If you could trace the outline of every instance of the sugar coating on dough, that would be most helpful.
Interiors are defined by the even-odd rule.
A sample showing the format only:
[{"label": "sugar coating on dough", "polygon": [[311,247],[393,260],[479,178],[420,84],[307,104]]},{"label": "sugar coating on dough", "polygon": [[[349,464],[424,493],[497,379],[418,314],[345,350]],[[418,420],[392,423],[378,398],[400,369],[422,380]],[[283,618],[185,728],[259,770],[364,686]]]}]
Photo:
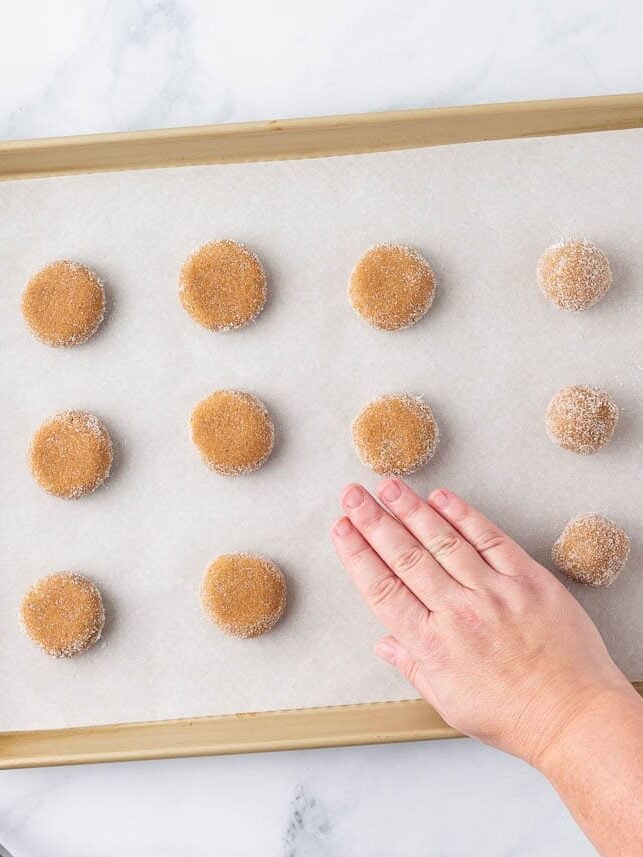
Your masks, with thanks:
[{"label": "sugar coating on dough", "polygon": [[382,244],[373,247],[361,257],[350,276],[348,293],[350,302],[356,312],[374,327],[388,331],[404,329],[413,325],[425,315],[433,301],[436,287],[435,276],[428,262],[415,250],[404,245]]},{"label": "sugar coating on dough", "polygon": [[540,257],[537,268],[537,279],[540,287],[547,297],[561,309],[574,312],[587,309],[602,299],[612,284],[612,274],[608,258],[598,247],[584,240],[568,240],[551,246]]},{"label": "sugar coating on dough", "polygon": [[270,630],[281,617],[286,607],[287,589],[285,577],[279,568],[270,560],[252,554],[238,553],[219,556],[209,567],[203,579],[201,590],[201,600],[206,613],[225,633],[242,638],[256,637]]},{"label": "sugar coating on dough", "polygon": [[233,476],[249,473],[261,467],[271,454],[274,443],[274,425],[269,413],[262,401],[251,393],[235,390],[219,390],[199,402],[192,411],[190,422],[192,439],[203,459],[210,468],[224,475]]},{"label": "sugar coating on dough", "polygon": [[626,533],[614,522],[600,515],[592,513],[576,517],[568,523],[552,548],[552,561],[561,572],[574,581],[595,587],[608,586],[619,576],[627,560],[630,550],[630,542]]},{"label": "sugar coating on dough", "polygon": [[93,582],[79,574],[68,572],[59,572],[41,579],[25,594],[20,609],[21,624],[26,634],[49,655],[56,657],[69,657],[83,652],[100,638],[105,622],[105,612],[100,592]]},{"label": "sugar coating on dough", "polygon": [[207,329],[218,331],[228,331],[244,327],[256,319],[263,309],[267,298],[267,281],[264,269],[256,254],[239,243],[229,240],[221,240],[207,243],[196,250],[187,258],[181,269],[179,283],[179,294],[182,305],[192,318]]},{"label": "sugar coating on dough", "polygon": [[377,474],[389,476],[410,474],[416,471],[433,457],[439,438],[438,427],[431,409],[421,398],[404,393],[383,395],[366,405],[353,421],[352,430],[353,444],[361,461]]},{"label": "sugar coating on dough", "polygon": [[585,455],[594,454],[611,439],[617,425],[619,414],[618,407],[608,394],[597,388],[584,385],[578,385],[563,388],[554,395],[547,409],[546,416],[546,427],[550,439],[566,450]]},{"label": "sugar coating on dough", "polygon": [[32,439],[29,451],[30,468],[35,479],[42,488],[49,493],[65,499],[75,499],[92,492],[102,484],[109,476],[113,460],[113,448],[111,439],[105,427],[94,415],[78,410],[70,410],[55,415],[39,428]]},{"label": "sugar coating on dough", "polygon": [[48,265],[35,274],[27,284],[22,297],[22,311],[24,319],[34,336],[43,343],[55,347],[69,347],[83,343],[96,332],[103,320],[105,312],[105,292],[102,282],[96,274],[83,265],[70,261],[57,261]]}]

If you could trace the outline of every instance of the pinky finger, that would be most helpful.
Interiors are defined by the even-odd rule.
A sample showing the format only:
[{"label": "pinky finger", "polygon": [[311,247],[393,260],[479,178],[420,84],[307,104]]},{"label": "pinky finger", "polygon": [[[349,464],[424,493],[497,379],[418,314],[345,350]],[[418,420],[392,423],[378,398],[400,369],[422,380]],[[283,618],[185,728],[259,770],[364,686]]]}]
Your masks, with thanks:
[{"label": "pinky finger", "polygon": [[491,567],[501,574],[509,576],[516,576],[523,570],[535,570],[538,566],[518,544],[477,510],[457,495],[445,489],[440,489],[429,495],[429,504],[438,510],[439,514],[455,527],[468,542],[472,545]]}]

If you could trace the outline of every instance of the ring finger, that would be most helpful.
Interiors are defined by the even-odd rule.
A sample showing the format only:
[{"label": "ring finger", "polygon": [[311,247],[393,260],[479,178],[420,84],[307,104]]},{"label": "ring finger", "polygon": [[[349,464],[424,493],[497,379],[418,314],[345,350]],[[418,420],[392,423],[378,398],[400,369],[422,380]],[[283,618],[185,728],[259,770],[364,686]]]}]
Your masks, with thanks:
[{"label": "ring finger", "polygon": [[464,586],[470,589],[477,589],[489,584],[496,574],[480,555],[476,549],[446,520],[405,483],[397,479],[390,479],[378,486],[378,494],[386,505],[427,550],[439,565]]},{"label": "ring finger", "polygon": [[351,485],[343,492],[341,500],[344,511],[356,528],[381,558],[404,583],[429,609],[434,610],[443,603],[457,597],[460,586],[402,524],[385,511],[361,485]]}]

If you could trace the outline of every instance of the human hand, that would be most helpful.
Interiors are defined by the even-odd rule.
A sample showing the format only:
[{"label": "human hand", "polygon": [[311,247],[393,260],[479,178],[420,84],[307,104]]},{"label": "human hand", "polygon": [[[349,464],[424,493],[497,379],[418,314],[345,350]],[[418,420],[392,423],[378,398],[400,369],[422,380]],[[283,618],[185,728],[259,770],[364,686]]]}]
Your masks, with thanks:
[{"label": "human hand", "polygon": [[361,485],[348,485],[340,500],[346,515],[335,522],[331,534],[341,561],[374,613],[392,634],[377,643],[376,654],[396,667],[454,728],[541,766],[543,757],[588,708],[596,709],[608,695],[633,694],[630,685],[611,659],[594,624],[576,600],[550,572],[532,559],[521,547],[458,496],[446,490],[435,490],[426,502],[399,479],[387,479],[376,491],[386,511]]}]

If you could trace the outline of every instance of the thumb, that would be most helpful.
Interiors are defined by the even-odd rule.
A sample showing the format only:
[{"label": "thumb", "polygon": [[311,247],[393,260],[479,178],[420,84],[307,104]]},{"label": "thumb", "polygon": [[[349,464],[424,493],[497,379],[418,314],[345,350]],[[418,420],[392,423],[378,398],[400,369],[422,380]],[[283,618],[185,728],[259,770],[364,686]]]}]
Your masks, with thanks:
[{"label": "thumb", "polygon": [[394,636],[388,636],[378,641],[375,647],[375,653],[381,659],[395,667],[402,676],[421,692],[417,685],[417,680],[419,668],[419,663],[413,657],[399,642]]},{"label": "thumb", "polygon": [[421,669],[420,662],[413,657],[399,642],[394,636],[388,636],[378,641],[375,646],[375,652],[378,657],[391,665],[417,690],[420,695],[436,708],[436,704],[431,687],[426,675]]}]

